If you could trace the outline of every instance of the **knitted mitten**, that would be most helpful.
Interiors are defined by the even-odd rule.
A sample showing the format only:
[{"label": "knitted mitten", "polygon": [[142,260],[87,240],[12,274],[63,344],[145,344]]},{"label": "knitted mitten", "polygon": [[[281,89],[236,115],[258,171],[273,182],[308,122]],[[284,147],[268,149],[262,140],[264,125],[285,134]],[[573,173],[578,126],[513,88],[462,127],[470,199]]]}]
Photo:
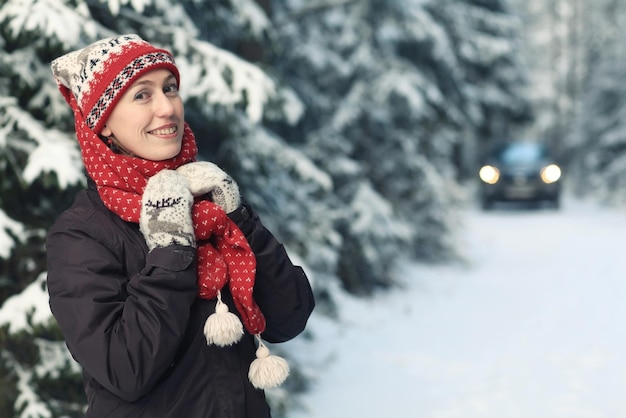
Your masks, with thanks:
[{"label": "knitted mitten", "polygon": [[185,178],[173,170],[163,170],[149,179],[143,194],[139,225],[150,250],[156,247],[163,247],[173,244],[179,244],[187,246],[195,246],[195,238],[191,214],[191,210],[193,203],[193,197],[190,192]]},{"label": "knitted mitten", "polygon": [[225,172],[213,163],[202,161],[185,164],[176,170],[186,178],[191,192],[195,196],[199,196],[208,194],[211,201],[223,208],[226,213],[230,213],[236,210],[241,204],[239,189],[237,183]]}]

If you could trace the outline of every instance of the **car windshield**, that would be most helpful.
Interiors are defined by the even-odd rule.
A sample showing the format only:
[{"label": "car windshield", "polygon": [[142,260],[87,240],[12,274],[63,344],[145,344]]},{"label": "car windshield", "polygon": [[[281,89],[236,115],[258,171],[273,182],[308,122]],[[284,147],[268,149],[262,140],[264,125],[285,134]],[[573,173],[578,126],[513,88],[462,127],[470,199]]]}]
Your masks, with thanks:
[{"label": "car windshield", "polygon": [[533,163],[545,158],[546,158],[546,150],[541,144],[533,143],[527,142],[529,143],[519,143],[511,144],[501,149],[497,156],[499,160],[506,164],[512,165]]}]

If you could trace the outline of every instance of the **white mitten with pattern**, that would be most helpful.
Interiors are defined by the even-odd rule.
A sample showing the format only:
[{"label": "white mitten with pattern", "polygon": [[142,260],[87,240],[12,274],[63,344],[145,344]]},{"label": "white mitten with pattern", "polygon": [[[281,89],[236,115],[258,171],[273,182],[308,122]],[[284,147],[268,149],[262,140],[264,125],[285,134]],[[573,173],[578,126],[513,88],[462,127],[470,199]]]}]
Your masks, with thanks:
[{"label": "white mitten with pattern", "polygon": [[140,217],[140,229],[144,236],[150,250],[156,247],[163,247],[173,244],[178,244],[186,246],[195,246],[195,239],[191,211],[194,200],[185,178],[175,171],[171,170],[163,170],[149,179],[146,187],[142,196],[142,203]]},{"label": "white mitten with pattern", "polygon": [[226,213],[230,213],[236,210],[241,204],[241,199],[237,183],[225,172],[212,162],[200,161],[198,162],[192,162],[179,167],[176,171],[184,176],[188,182],[191,193],[195,196],[200,196],[208,194],[211,201],[223,208]]}]

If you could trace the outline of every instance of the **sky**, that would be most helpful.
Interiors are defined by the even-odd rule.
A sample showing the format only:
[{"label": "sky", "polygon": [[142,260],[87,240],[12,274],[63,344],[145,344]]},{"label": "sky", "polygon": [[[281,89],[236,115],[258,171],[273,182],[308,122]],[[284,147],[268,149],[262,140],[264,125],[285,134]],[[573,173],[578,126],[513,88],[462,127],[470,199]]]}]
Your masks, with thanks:
[{"label": "sky", "polygon": [[300,398],[301,408],[288,418],[400,417],[418,418],[626,418],[626,332],[621,322],[625,315],[626,266],[622,242],[626,234],[626,212],[575,200],[565,200],[562,209],[529,209],[513,205],[501,206],[490,212],[470,209],[459,238],[466,262],[457,265],[433,266],[406,264],[398,269],[404,283],[404,288],[374,296],[370,300],[354,299],[336,291],[341,308],[339,323],[314,313],[308,328],[316,339],[298,338],[284,346],[307,365],[306,372],[315,379],[311,390]]}]

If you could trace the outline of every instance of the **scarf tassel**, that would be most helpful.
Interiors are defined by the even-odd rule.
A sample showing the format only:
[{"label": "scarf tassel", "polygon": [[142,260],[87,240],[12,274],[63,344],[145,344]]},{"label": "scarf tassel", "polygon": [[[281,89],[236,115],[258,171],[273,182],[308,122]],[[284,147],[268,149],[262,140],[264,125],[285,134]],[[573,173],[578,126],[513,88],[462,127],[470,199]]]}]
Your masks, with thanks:
[{"label": "scarf tassel", "polygon": [[242,324],[238,317],[233,313],[229,311],[228,306],[222,302],[220,290],[217,294],[217,302],[215,312],[208,317],[205,323],[204,332],[208,345],[214,344],[221,347],[233,345],[240,340],[244,333]]},{"label": "scarf tassel", "polygon": [[262,341],[259,335],[256,335],[259,345],[256,352],[256,358],[251,364],[249,370],[248,377],[253,386],[258,389],[267,389],[281,385],[289,375],[290,369],[287,361],[283,358],[275,355],[271,355],[269,350]]},{"label": "scarf tassel", "polygon": [[[269,350],[263,342],[260,336],[257,333],[258,346],[256,352],[256,359],[251,363],[248,374],[248,378],[254,387],[261,390],[279,386],[285,381],[289,374],[290,370],[289,365],[285,359],[275,355],[271,355]],[[215,312],[208,317],[205,323],[204,332],[208,345],[212,344],[223,347],[232,345],[238,342],[244,334],[242,323],[236,315],[229,311],[228,306],[222,302],[220,290],[217,294],[217,300]]]}]

